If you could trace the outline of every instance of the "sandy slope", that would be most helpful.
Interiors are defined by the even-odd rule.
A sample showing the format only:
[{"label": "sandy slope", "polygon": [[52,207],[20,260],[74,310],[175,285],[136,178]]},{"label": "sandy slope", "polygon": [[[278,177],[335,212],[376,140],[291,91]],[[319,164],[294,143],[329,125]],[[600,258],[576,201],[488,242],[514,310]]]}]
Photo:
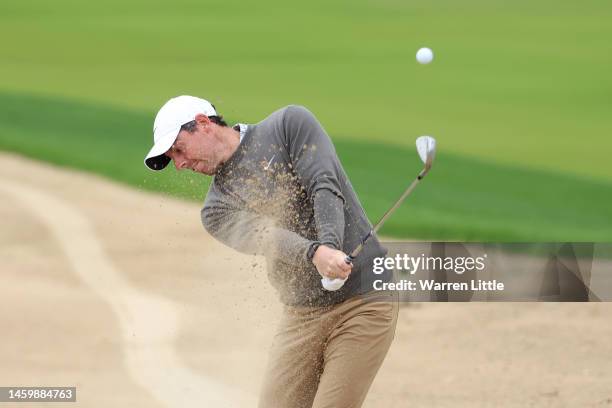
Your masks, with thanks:
[{"label": "sandy slope", "polygon": [[[176,406],[254,406],[269,343],[280,308],[266,280],[261,259],[239,255],[210,239],[199,224],[199,206],[123,187],[93,176],[76,173],[1,153],[0,198],[0,260],[0,318],[2,338],[0,345],[0,385],[77,385],[78,403],[65,406],[107,407],[112,406],[151,407]],[[612,304],[418,304],[401,309],[396,339],[366,402],[366,407],[541,407],[612,406]]]}]

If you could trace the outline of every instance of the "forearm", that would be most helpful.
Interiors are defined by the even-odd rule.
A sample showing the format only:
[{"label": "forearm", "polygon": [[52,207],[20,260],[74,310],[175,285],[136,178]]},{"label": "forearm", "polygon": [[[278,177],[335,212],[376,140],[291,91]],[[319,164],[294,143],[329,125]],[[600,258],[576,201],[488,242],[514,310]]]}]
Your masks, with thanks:
[{"label": "forearm", "polygon": [[345,223],[344,214],[344,199],[327,188],[317,189],[314,195],[314,214],[318,240],[321,244],[329,246],[342,251],[343,244]]}]

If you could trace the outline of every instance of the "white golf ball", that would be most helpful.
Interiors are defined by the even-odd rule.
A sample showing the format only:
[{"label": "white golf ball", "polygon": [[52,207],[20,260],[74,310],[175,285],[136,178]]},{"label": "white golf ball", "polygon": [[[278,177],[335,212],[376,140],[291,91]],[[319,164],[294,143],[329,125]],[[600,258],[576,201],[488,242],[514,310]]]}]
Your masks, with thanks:
[{"label": "white golf ball", "polygon": [[431,49],[426,47],[425,47],[418,49],[416,56],[417,61],[421,64],[429,64],[433,59],[433,53]]}]

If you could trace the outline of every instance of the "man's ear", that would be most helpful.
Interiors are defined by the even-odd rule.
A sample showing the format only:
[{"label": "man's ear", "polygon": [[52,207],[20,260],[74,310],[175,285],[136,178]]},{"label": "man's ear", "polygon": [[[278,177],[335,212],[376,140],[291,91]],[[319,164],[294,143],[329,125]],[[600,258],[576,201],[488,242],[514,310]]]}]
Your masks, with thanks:
[{"label": "man's ear", "polygon": [[204,126],[208,126],[211,122],[212,123],[208,117],[205,115],[200,113],[196,115],[195,118],[196,123],[200,124]]}]

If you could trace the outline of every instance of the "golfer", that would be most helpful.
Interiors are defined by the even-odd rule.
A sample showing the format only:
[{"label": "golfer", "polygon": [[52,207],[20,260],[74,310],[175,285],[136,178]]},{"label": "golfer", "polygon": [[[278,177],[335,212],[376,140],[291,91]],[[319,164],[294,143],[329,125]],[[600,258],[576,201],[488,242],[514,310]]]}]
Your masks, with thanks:
[{"label": "golfer", "polygon": [[[145,165],[152,170],[162,170],[172,161],[177,170],[187,169],[213,177],[201,213],[202,225],[216,239],[241,252],[266,256],[269,279],[284,304],[283,315],[272,345],[259,403],[260,408],[293,408],[304,407],[327,408],[360,407],[394,337],[398,311],[397,295],[373,291],[373,280],[391,281],[392,270],[376,276],[372,271],[373,259],[387,254],[376,237],[371,238],[351,265],[344,258],[372,228],[340,163],[331,140],[313,114],[304,107],[291,105],[276,111],[259,123],[228,126],[209,101],[190,96],[180,96],[171,99],[159,110],[154,123],[154,145],[145,158]],[[328,291],[321,286],[321,277],[348,279],[338,291]]]}]

